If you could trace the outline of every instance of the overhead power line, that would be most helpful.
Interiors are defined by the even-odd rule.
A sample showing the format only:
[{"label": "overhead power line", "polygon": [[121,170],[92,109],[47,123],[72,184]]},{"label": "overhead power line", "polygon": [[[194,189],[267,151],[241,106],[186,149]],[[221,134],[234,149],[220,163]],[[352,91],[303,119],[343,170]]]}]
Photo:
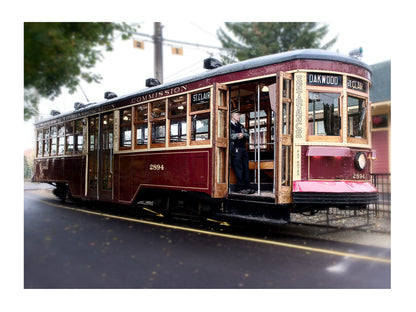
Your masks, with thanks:
[{"label": "overhead power line", "polygon": [[[164,42],[168,42],[178,44],[193,46],[201,48],[206,48],[222,50],[227,51],[234,51],[234,49],[232,49],[220,47],[208,45],[196,43],[192,43],[183,41],[168,39],[163,37],[162,40]],[[149,38],[153,39],[154,37],[155,36],[143,33],[135,32],[130,32],[130,33],[135,35]]]}]

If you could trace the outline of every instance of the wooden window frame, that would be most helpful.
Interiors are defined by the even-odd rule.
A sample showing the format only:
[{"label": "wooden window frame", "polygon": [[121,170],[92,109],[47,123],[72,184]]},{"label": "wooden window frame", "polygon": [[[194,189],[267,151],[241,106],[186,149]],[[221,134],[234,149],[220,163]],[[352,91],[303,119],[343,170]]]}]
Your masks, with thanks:
[{"label": "wooden window frame", "polygon": [[[74,149],[73,154],[82,154],[84,149],[84,144],[85,144],[84,140],[83,125],[84,123],[82,119],[80,119],[74,121]],[[83,139],[83,144],[81,149],[79,149],[79,145],[78,138],[80,135]],[[77,127],[78,123],[80,123],[81,127],[80,132]]]},{"label": "wooden window frame", "polygon": [[[43,128],[43,156],[45,157],[50,156],[51,148],[51,132],[50,127],[45,127],[47,128]],[[46,145],[47,142],[48,149],[47,154],[45,150]],[[45,134],[47,130],[48,133],[47,137]]]},{"label": "wooden window frame", "polygon": [[[75,128],[74,130],[75,122],[73,121],[67,121],[69,122],[65,122],[65,155],[72,155],[74,154],[75,144],[75,139],[74,134]],[[68,151],[69,143],[68,145],[68,140],[72,135],[72,151]],[[70,130],[72,126],[72,131],[70,131]]]},{"label": "wooden window frame", "polygon": [[[44,129],[42,128],[38,128],[36,131],[36,157],[43,157],[44,153]],[[40,136],[39,138],[39,134],[40,132]],[[40,154],[39,152],[40,150]],[[40,144],[42,145],[39,145]]]},{"label": "wooden window frame", "polygon": [[[161,99],[154,101],[149,103],[149,108],[151,113],[149,115],[149,121],[148,132],[150,148],[159,148],[166,147],[167,143],[168,136],[167,129],[167,121],[166,114],[168,110],[167,103],[167,99],[165,99],[159,100]],[[164,121],[165,129],[165,135],[164,142],[159,142],[153,143],[153,129],[155,124],[163,124]],[[163,117],[158,116],[154,118],[154,112],[153,105],[158,104],[164,102],[165,108]]]},{"label": "wooden window frame", "polygon": [[[364,144],[368,145],[367,144],[369,143],[369,139],[371,126],[370,127],[371,115],[371,108],[369,102],[368,94],[355,92],[351,92],[349,89],[346,94],[346,105],[347,123],[345,127],[347,135],[347,143]],[[366,138],[361,138],[349,137],[348,134],[349,127],[349,123],[348,116],[349,118],[348,107],[348,98],[349,96],[364,100],[367,110],[364,122],[365,122],[366,126]]]},{"label": "wooden window frame", "polygon": [[[52,156],[57,156],[58,154],[58,126],[56,125],[54,125],[50,127],[50,138],[49,155]],[[53,154],[52,146],[55,145],[55,151]],[[56,130],[56,132],[54,134],[52,130],[54,127]],[[53,144],[53,143],[55,139],[55,144]]]},{"label": "wooden window frame", "polygon": [[[119,149],[122,150],[131,150],[134,146],[133,142],[134,138],[133,129],[133,117],[132,108],[130,107],[128,108],[120,109],[120,126],[119,124],[120,129],[119,136],[120,134],[119,141]],[[130,127],[131,137],[131,141],[129,146],[121,146],[124,141],[123,142],[122,137],[126,127],[127,128]],[[123,116],[123,112],[128,111],[130,110],[130,119],[125,121],[124,122]]]},{"label": "wooden window frame", "polygon": [[[63,156],[65,155],[66,145],[65,125],[66,124],[58,124],[58,132],[57,139],[58,137],[57,144],[57,155],[59,156]],[[63,144],[62,153],[60,149],[60,148],[62,141],[63,143]],[[60,129],[64,128],[63,129],[63,130]]]},{"label": "wooden window frame", "polygon": [[[168,143],[169,147],[182,146],[186,146],[188,139],[188,113],[189,99],[188,94],[184,94],[174,97],[168,98],[168,114],[167,129],[167,133]],[[172,141],[171,130],[172,121],[176,122],[178,120],[182,121],[185,120],[186,131],[185,139],[181,141]],[[175,100],[179,100],[181,102],[179,105],[184,105],[182,114],[172,115],[172,106],[177,104]],[[178,123],[182,126],[183,122]],[[178,131],[181,132],[181,131],[178,126]],[[185,99],[180,100],[183,96]],[[179,133],[178,138],[179,140]]]},{"label": "wooden window frame", "polygon": [[[189,93],[189,118],[190,118],[189,122],[189,126],[188,130],[190,139],[189,140],[189,145],[208,145],[211,143],[212,133],[212,106],[213,88],[209,88]],[[192,138],[197,136],[194,132],[194,120],[200,115],[208,115],[208,139],[202,140],[198,140]],[[210,93],[209,108],[207,109],[198,110],[192,111],[192,106],[191,99],[193,95],[209,91]]]},{"label": "wooden window frame", "polygon": [[[134,116],[134,148],[137,149],[147,149],[149,146],[149,118],[150,104],[148,103],[143,103],[138,105],[133,108]],[[137,132],[138,128],[143,126],[144,124],[147,129],[147,136],[145,144],[137,144]],[[139,120],[137,111],[139,107],[144,107],[147,111],[147,116],[144,120]]]},{"label": "wooden window frame", "polygon": [[[316,87],[308,87],[307,90],[306,102],[307,107],[306,112],[307,116],[306,117],[306,125],[307,141],[312,142],[340,143],[342,143],[343,139],[343,132],[344,128],[343,121],[343,88],[337,87],[338,88]],[[314,135],[309,134],[309,95],[311,92],[316,93],[324,93],[339,94],[339,105],[338,109],[340,121],[339,135],[334,136],[324,135]]]}]

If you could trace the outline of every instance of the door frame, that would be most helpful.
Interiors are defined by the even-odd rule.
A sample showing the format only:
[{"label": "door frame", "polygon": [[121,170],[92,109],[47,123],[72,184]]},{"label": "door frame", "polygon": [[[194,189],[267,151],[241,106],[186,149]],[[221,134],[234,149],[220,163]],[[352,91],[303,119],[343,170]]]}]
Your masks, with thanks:
[{"label": "door frame", "polygon": [[[285,204],[292,203],[292,188],[293,174],[292,170],[293,166],[292,162],[293,156],[293,92],[294,88],[293,83],[293,75],[285,72],[277,72],[277,112],[276,117],[277,121],[277,125],[275,129],[275,137],[277,140],[277,148],[275,161],[277,170],[275,186],[276,184],[276,203],[281,204]],[[283,115],[283,108],[284,104],[288,108],[287,112],[286,120]],[[286,123],[286,134],[283,133],[283,128],[285,121]],[[286,157],[283,156],[283,149],[286,149]],[[289,89],[285,84],[289,80]]]},{"label": "door frame", "polygon": [[[99,200],[103,199],[108,200],[112,200],[114,197],[114,176],[112,173],[111,182],[111,190],[103,190],[103,184],[102,182],[104,166],[103,167],[104,151],[108,150],[110,154],[109,160],[110,172],[113,173],[114,167],[114,128],[115,123],[114,118],[115,114],[113,112],[104,114],[101,113],[88,117],[88,141],[87,152],[88,154],[86,168],[87,168],[86,181],[86,197]],[[104,115],[109,115],[113,114],[112,132],[111,130],[112,136],[111,148],[103,150],[103,133],[104,135],[103,127]],[[91,134],[90,123],[92,118],[97,118],[98,122],[98,128],[95,133],[94,140],[94,151],[91,151]],[[95,187],[90,189],[90,177],[91,171],[95,176]],[[96,159],[95,163],[91,160]],[[96,168],[90,167],[96,165]]]},{"label": "door frame", "polygon": [[212,197],[217,198],[222,198],[228,195],[229,169],[228,163],[229,161],[229,97],[229,89],[226,85],[219,83],[214,83],[213,90],[212,126],[212,139],[213,153],[212,157],[213,161],[212,166],[213,170],[212,193]]}]

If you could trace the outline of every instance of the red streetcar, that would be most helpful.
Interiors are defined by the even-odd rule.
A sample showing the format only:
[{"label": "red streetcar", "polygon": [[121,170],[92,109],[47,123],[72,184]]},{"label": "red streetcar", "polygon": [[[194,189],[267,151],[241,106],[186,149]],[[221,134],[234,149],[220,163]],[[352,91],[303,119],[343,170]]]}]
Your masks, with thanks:
[{"label": "red streetcar", "polygon": [[[191,214],[266,220],[288,220],[290,211],[295,212],[325,209],[329,206],[344,208],[363,208],[377,200],[377,191],[370,181],[370,171],[372,158],[370,129],[371,111],[369,101],[371,71],[368,65],[354,58],[322,50],[298,50],[257,58],[221,67],[212,58],[205,62],[206,68],[212,68],[203,73],[177,81],[158,85],[152,78],[147,81],[148,88],[121,97],[107,91],[102,102],[84,105],[76,104],[74,111],[57,115],[36,124],[37,148],[33,181],[50,183],[56,186],[54,193],[62,199],[68,197],[128,204],[146,203],[153,206],[152,210],[164,213],[186,212]],[[250,179],[255,189],[254,194],[242,194],[235,192],[236,178],[229,158],[230,114],[235,111],[241,112],[240,121],[250,133],[248,146]]]}]

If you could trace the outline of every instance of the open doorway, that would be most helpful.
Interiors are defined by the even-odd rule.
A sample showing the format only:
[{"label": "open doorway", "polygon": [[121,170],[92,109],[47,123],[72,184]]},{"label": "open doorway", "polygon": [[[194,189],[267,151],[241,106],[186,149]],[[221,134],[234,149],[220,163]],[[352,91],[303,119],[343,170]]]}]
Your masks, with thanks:
[{"label": "open doorway", "polygon": [[[230,112],[240,112],[240,122],[249,133],[249,139],[246,145],[249,159],[249,170],[250,182],[257,195],[274,197],[276,176],[275,165],[275,154],[276,148],[275,135],[276,113],[276,77],[242,83],[231,86],[230,91]],[[230,193],[234,193],[238,191],[235,173],[230,163]]]}]

